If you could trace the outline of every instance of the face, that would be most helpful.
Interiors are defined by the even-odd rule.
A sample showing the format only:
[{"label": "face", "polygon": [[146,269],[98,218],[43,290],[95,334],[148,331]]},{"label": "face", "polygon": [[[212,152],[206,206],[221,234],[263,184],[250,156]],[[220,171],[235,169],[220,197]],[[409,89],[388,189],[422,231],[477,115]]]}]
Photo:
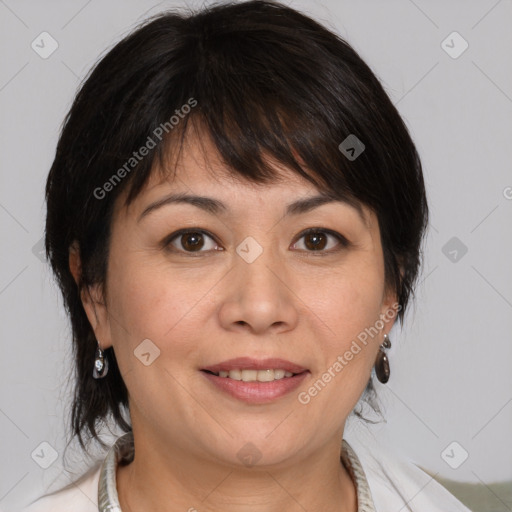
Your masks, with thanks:
[{"label": "face", "polygon": [[[113,220],[105,298],[96,288],[91,291],[95,302],[84,298],[84,305],[102,349],[112,345],[128,391],[134,432],[178,447],[190,456],[239,465],[246,450],[256,450],[261,463],[275,464],[299,459],[342,433],[344,423],[366,386],[383,336],[393,327],[389,315],[396,298],[385,293],[383,256],[377,219],[367,207],[361,210],[339,201],[288,210],[288,205],[321,194],[311,183],[279,166],[275,170],[285,179],[273,185],[255,185],[228,177],[212,146],[205,145],[206,153],[190,134],[174,176],[164,179],[155,171],[147,187],[127,209],[118,201]],[[206,196],[214,202],[170,202],[170,195]],[[371,327],[379,332],[361,340]],[[281,378],[283,368],[295,375]]]}]

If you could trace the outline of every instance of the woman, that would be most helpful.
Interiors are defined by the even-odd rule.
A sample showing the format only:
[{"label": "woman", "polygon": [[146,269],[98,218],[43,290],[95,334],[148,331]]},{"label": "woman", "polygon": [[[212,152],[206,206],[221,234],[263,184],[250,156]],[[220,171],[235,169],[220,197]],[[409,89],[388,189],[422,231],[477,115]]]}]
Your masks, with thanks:
[{"label": "woman", "polygon": [[351,445],[343,438],[346,422],[361,398],[372,398],[372,371],[383,384],[389,377],[389,333],[397,317],[402,321],[420,266],[420,248],[429,216],[420,161],[405,125],[373,73],[348,44],[311,19],[279,3],[252,1],[211,7],[194,14],[166,13],[155,17],[116,45],[96,66],[77,95],[64,126],[47,183],[46,249],[71,318],[77,377],[71,427],[85,451],[88,440],[99,440],[99,424],[109,419],[124,431],[101,463],[73,485],[33,502],[28,511],[244,511],[468,511],[462,504],[420,470],[377,447]]}]

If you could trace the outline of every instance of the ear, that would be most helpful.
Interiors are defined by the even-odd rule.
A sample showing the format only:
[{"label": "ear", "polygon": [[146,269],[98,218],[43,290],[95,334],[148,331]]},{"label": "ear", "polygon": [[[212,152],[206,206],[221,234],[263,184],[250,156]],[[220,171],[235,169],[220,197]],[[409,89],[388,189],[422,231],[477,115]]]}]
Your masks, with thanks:
[{"label": "ear", "polygon": [[[386,286],[384,291],[382,303],[381,313],[380,315],[385,324],[383,331],[384,333],[389,334],[398,316],[398,314],[402,307],[399,303],[396,291],[393,287]],[[403,279],[404,275],[403,267],[400,266],[401,281]]]},{"label": "ear", "polygon": [[[80,289],[80,296],[84,309],[101,349],[104,350],[112,345],[110,324],[108,312],[104,299],[101,285],[99,283],[91,286],[85,286]],[[79,245],[76,240],[69,246],[69,267],[77,286],[81,286],[81,280],[82,270]]]},{"label": "ear", "polygon": [[401,305],[399,305],[395,291],[390,291],[385,293],[381,308],[380,319],[384,322],[383,333],[389,334],[397,318],[398,313],[401,309]]}]

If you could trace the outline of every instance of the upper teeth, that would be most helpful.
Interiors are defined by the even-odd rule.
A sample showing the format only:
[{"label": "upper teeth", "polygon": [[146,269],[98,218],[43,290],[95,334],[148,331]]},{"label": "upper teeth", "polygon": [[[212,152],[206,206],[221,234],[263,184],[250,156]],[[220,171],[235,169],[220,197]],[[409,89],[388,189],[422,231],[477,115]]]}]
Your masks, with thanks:
[{"label": "upper teeth", "polygon": [[219,376],[227,378],[228,377],[232,379],[247,382],[259,381],[260,382],[267,382],[293,376],[293,373],[282,369],[251,370],[243,370],[235,369],[237,370],[223,371],[219,371]]}]

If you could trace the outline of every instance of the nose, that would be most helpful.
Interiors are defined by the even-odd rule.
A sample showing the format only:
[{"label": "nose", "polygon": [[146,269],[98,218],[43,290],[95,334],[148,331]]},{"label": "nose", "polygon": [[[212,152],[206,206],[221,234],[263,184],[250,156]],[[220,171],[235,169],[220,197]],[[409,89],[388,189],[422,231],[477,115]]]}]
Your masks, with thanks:
[{"label": "nose", "polygon": [[237,254],[234,258],[233,267],[227,278],[227,283],[219,313],[219,319],[223,328],[230,331],[249,332],[253,334],[276,334],[294,329],[297,324],[299,316],[298,306],[300,301],[293,291],[293,283],[290,274],[285,267],[285,263],[282,258],[268,250],[264,249],[256,260],[249,262]]}]

